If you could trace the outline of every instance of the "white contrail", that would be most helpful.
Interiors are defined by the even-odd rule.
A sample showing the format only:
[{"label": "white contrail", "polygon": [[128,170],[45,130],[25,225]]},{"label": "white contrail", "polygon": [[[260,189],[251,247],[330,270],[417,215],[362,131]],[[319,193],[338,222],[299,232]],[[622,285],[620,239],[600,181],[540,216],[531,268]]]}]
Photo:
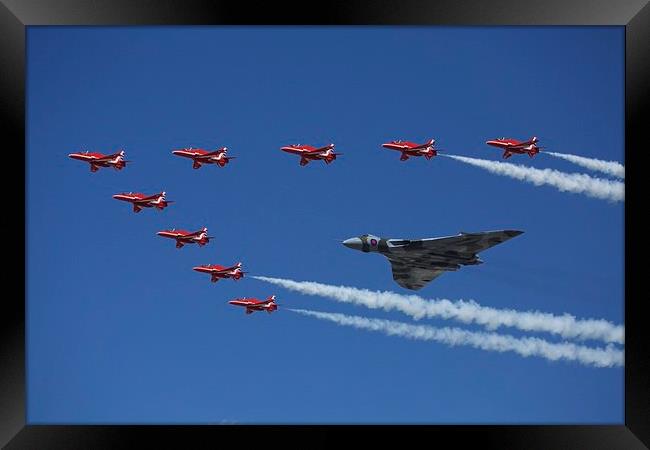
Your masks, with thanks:
[{"label": "white contrail", "polygon": [[416,295],[403,295],[387,291],[383,292],[344,286],[337,286],[305,281],[301,282],[292,280],[257,276],[251,278],[271,283],[303,294],[327,297],[341,302],[362,305],[373,309],[380,308],[387,311],[397,310],[416,319],[428,317],[437,317],[445,319],[453,319],[466,323],[475,323],[492,330],[502,326],[512,327],[525,331],[552,333],[563,337],[582,340],[591,339],[620,344],[624,344],[624,327],[604,320],[590,319],[577,319],[570,314],[556,315],[535,311],[522,312],[510,309],[499,309],[483,306],[473,301],[452,301],[445,299],[427,300]]},{"label": "white contrail", "polygon": [[620,163],[613,161],[607,161],[594,158],[589,158],[571,154],[567,154],[545,151],[543,153],[566,160],[573,163],[591,170],[598,171],[618,178],[625,179],[625,167]]},{"label": "white contrail", "polygon": [[298,309],[289,309],[293,312],[357,328],[381,332],[390,335],[402,336],[413,339],[435,341],[452,346],[465,345],[485,350],[501,352],[512,351],[525,357],[532,356],[539,356],[552,361],[563,359],[578,362],[588,366],[605,367],[623,366],[624,362],[624,353],[610,344],[604,348],[595,348],[573,344],[568,342],[553,343],[537,338],[529,337],[519,338],[509,335],[502,335],[497,333],[473,332],[457,328],[439,328],[421,325],[415,325],[394,321],[333,313],[327,313]]},{"label": "white contrail", "polygon": [[526,166],[509,163],[492,161],[446,154],[448,155],[441,155],[485,169],[493,173],[506,176],[538,185],[549,185],[555,187],[559,190],[575,193],[580,193],[591,197],[613,201],[624,201],[625,188],[623,182],[592,177],[586,174],[572,173],[567,173],[551,169],[538,169]]}]

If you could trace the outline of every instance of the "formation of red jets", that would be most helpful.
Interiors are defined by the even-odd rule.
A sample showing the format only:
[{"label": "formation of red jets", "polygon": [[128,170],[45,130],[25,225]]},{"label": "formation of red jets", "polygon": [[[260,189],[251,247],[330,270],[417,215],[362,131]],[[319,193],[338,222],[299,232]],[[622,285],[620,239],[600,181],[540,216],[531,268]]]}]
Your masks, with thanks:
[{"label": "formation of red jets", "polygon": [[[98,171],[100,167],[112,167],[117,170],[122,170],[128,161],[124,159],[125,151],[120,149],[117,153],[105,155],[98,152],[82,152],[72,153],[67,156],[71,158],[89,163],[91,172]],[[215,164],[223,168],[233,157],[227,156],[227,148],[223,147],[215,151],[190,148],[171,151],[175,155],[193,159],[193,168],[198,169],[204,164]],[[165,191],[151,195],[135,192],[121,193],[113,195],[114,199],[131,203],[136,214],[144,208],[155,208],[162,211],[174,201],[166,199]],[[207,226],[193,232],[174,228],[157,232],[158,236],[175,240],[178,249],[188,244],[196,244],[201,247],[207,245],[212,237],[208,235]],[[231,278],[238,281],[245,273],[242,268],[242,262],[238,263],[230,267],[213,264],[200,265],[192,269],[196,271],[210,274],[213,283],[221,279]],[[233,299],[230,304],[246,307],[246,314],[250,314],[256,311],[265,311],[271,313],[279,308],[275,302],[275,296],[271,296],[266,300],[260,300],[252,298]]]},{"label": "formation of red jets", "polygon": [[[202,165],[211,164],[224,168],[234,157],[227,155],[227,146],[213,151],[191,147],[171,151],[175,155],[193,160],[192,168],[199,169]],[[335,144],[330,144],[322,147],[300,144],[282,146],[281,151],[300,156],[299,166],[305,166],[312,161],[322,160],[328,165],[337,159],[341,154],[334,151]],[[68,154],[70,158],[89,163],[91,172],[97,172],[100,167],[121,170],[130,162],[126,160],[124,150],[119,150],[115,153],[107,154],[86,151]],[[428,161],[438,154],[439,149],[435,148],[436,140],[431,139],[421,144],[409,141],[396,140],[382,144],[384,148],[401,152],[400,161],[405,161],[412,157],[425,157]],[[151,195],[133,192],[115,194],[112,198],[131,203],[136,214],[144,208],[154,208],[161,211],[174,202],[166,199],[166,191]],[[508,159],[514,154],[528,154],[531,158],[540,151],[537,136],[525,141],[509,138],[502,138],[485,141],[488,145],[498,147],[504,151],[503,158]],[[194,232],[174,229],[159,231],[156,235],[175,240],[178,249],[188,244],[196,244],[201,247],[209,243],[208,228],[204,227]],[[212,283],[229,278],[238,280],[246,274],[242,269],[242,262],[230,266],[225,266],[214,264],[207,264],[194,267],[194,271],[210,274]],[[229,304],[245,307],[246,315],[257,311],[266,311],[270,314],[278,308],[274,294],[265,300],[250,298],[233,299]]]},{"label": "formation of red jets", "polygon": [[[227,155],[228,147],[222,147],[213,151],[200,148],[189,147],[171,151],[173,154],[182,157],[192,159],[194,169],[198,169],[206,164],[214,164],[224,168],[235,157]],[[342,154],[334,151],[335,144],[331,144],[321,147],[303,144],[294,144],[281,147],[282,151],[300,156],[300,166],[305,166],[312,161],[321,160],[328,164],[333,163]],[[405,161],[412,157],[418,157],[423,156],[429,160],[438,154],[439,149],[435,148],[435,138],[421,144],[410,141],[396,140],[381,144],[385,148],[401,152],[400,161]],[[129,161],[124,159],[124,149],[115,153],[106,155],[98,152],[84,152],[70,153],[68,157],[90,163],[90,171],[95,172],[101,167],[112,167],[118,170],[123,169]],[[486,141],[486,144],[504,150],[503,158],[508,159],[514,154],[528,154],[531,158],[538,153],[542,147],[537,146],[538,138],[534,136],[528,140],[522,141],[512,138],[499,138]]]}]

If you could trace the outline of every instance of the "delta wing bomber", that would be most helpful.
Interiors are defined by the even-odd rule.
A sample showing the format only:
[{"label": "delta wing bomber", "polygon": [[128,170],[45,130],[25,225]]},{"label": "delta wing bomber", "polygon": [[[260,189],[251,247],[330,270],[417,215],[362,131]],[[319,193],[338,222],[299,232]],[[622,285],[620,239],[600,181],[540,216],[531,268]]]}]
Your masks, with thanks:
[{"label": "delta wing bomber", "polygon": [[342,241],[346,247],[365,252],[375,252],[383,254],[390,261],[394,280],[402,287],[413,290],[419,290],[435,278],[447,271],[457,271],[461,266],[470,265],[475,265],[483,263],[478,257],[478,253],[524,233],[516,230],[501,230],[470,233],[463,232],[455,236],[418,239],[398,239],[382,238],[367,234]]}]

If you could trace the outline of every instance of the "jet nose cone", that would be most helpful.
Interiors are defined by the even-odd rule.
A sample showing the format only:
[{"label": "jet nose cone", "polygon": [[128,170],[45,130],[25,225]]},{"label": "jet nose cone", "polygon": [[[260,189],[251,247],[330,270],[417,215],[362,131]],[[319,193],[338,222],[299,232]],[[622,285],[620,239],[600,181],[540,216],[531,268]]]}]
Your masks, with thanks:
[{"label": "jet nose cone", "polygon": [[347,247],[352,249],[361,250],[362,248],[362,242],[360,238],[355,237],[346,240],[342,242],[343,245]]}]

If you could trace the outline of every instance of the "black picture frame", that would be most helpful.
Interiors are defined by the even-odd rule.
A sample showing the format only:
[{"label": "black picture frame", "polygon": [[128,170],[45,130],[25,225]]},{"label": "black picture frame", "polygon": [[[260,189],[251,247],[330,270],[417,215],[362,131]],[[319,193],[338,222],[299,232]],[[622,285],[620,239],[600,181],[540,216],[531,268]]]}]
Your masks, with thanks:
[{"label": "black picture frame", "polygon": [[[626,266],[633,269],[633,261],[642,261],[640,233],[634,231],[643,225],[639,217],[633,219],[628,205],[640,202],[633,186],[639,183],[635,161],[647,140],[642,125],[647,112],[650,74],[650,7],[647,0],[612,1],[608,0],[451,0],[435,1],[407,0],[304,2],[275,1],[271,2],[179,0],[0,0],[0,22],[3,36],[0,40],[1,71],[0,78],[2,123],[6,124],[5,138],[10,137],[4,160],[5,174],[25,173],[25,159],[16,157],[25,146],[25,27],[33,25],[250,25],[258,24],[353,25],[471,25],[487,26],[560,25],[625,25],[626,46],[625,79],[625,150],[626,173],[625,244]],[[650,363],[643,307],[645,296],[633,296],[640,277],[631,269],[625,273],[625,419],[622,425],[529,425],[352,427],[334,426],[131,426],[26,425],[25,315],[26,277],[39,274],[25,274],[25,242],[16,238],[17,216],[25,219],[25,193],[28,183],[3,175],[3,213],[1,221],[5,248],[9,246],[0,276],[5,290],[3,307],[0,348],[0,443],[10,449],[25,448],[50,449],[143,447],[153,439],[185,447],[188,440],[199,443],[193,447],[213,447],[230,439],[248,442],[255,430],[262,441],[282,438],[281,445],[333,444],[341,442],[339,431],[361,431],[366,436],[383,443],[388,434],[402,434],[414,444],[422,438],[430,442],[453,442],[453,446],[463,448],[469,444],[497,448],[555,449],[559,448],[626,449],[647,448],[650,444]]]}]

